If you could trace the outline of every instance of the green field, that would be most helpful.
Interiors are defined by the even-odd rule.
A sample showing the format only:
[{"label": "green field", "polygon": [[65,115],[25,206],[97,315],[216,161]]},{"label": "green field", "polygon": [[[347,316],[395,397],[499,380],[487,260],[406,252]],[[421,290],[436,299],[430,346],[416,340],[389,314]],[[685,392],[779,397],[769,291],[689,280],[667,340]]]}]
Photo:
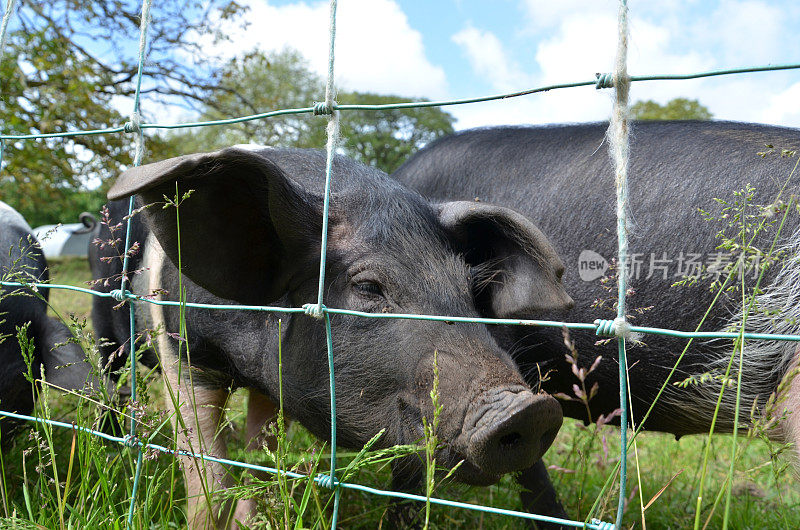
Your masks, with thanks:
[{"label": "green field", "polygon": [[[127,520],[136,452],[117,444],[102,442],[94,437],[64,429],[25,426],[3,456],[2,502],[0,512],[2,526],[25,528],[123,528]],[[689,436],[677,441],[671,436],[647,433],[639,437],[635,451],[629,452],[629,485],[624,523],[627,528],[691,528],[694,523],[703,457],[708,437]],[[590,516],[613,522],[618,497],[613,487],[603,493],[603,486],[618,462],[619,429],[584,425],[569,419],[546,457],[554,481],[570,516],[582,520]],[[729,528],[800,528],[800,494],[784,448],[741,435],[734,470]],[[238,496],[258,498],[262,514],[252,528],[296,527],[318,528],[330,525],[330,492],[304,481],[279,482],[271,478],[261,481],[232,470],[242,485],[233,490]],[[185,526],[183,476],[171,455],[146,453],[133,522],[134,528],[179,528]],[[712,442],[700,517],[700,527],[721,528],[724,498],[714,506],[728,476],[732,437],[714,436]],[[488,488],[468,487],[453,483],[436,484],[435,495],[467,502],[519,510],[521,506],[513,479],[507,476],[500,484]],[[155,442],[168,445],[172,433],[165,415],[160,375],[152,372],[141,377],[143,391],[137,406],[143,411],[143,430]],[[340,501],[340,526],[344,528],[375,528],[385,524],[387,499],[345,490]],[[509,517],[435,506],[431,507],[431,528],[523,528],[526,523]],[[89,426],[97,424],[98,406],[50,390],[37,408],[37,414]],[[289,428],[282,464],[306,473],[314,468],[316,460],[326,449],[296,423]],[[91,302],[89,295],[54,290],[50,296],[55,313],[89,331]],[[230,404],[229,416],[234,434],[228,457],[273,466],[276,455],[243,451],[243,396],[239,392]],[[389,455],[371,455],[379,462],[367,466],[360,462],[350,480],[381,488],[389,488]],[[90,275],[85,260],[68,260],[52,263],[52,282],[84,286]],[[328,469],[323,457],[318,469]],[[344,462],[353,461],[354,452]]]}]

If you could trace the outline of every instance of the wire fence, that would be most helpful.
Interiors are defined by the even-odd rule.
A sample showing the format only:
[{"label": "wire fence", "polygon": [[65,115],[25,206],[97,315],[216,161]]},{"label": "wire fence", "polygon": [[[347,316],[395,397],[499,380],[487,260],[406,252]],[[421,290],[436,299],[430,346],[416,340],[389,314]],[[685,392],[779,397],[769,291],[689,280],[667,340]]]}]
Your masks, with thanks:
[{"label": "wire fence", "polygon": [[[124,124],[101,129],[18,135],[0,134],[0,169],[2,169],[5,142],[109,134],[133,134],[136,141],[134,165],[141,165],[144,149],[144,129],[179,129],[225,125],[291,114],[327,115],[329,120],[321,255],[318,298],[316,302],[297,307],[204,304],[155,300],[132,292],[127,288],[130,221],[126,232],[123,271],[120,289],[105,293],[69,285],[20,281],[0,283],[6,287],[65,289],[100,297],[113,298],[129,305],[131,345],[136,340],[134,302],[159,305],[221,310],[237,310],[306,315],[325,320],[331,403],[330,473],[313,476],[180,450],[172,449],[137,438],[136,412],[132,411],[129,435],[120,437],[68,423],[0,410],[0,416],[76,430],[127,446],[138,451],[127,522],[131,528],[136,507],[136,496],[141,475],[143,451],[149,449],[292,478],[312,480],[335,491],[331,526],[335,528],[337,524],[340,490],[345,489],[356,490],[380,496],[400,498],[458,508],[595,530],[620,528],[625,497],[626,463],[627,451],[653,408],[655,401],[643,416],[631,439],[627,440],[628,387],[625,356],[626,337],[631,333],[661,335],[689,339],[733,339],[800,341],[800,335],[735,332],[700,332],[701,322],[695,331],[687,331],[628,325],[625,313],[626,288],[624,274],[619,274],[617,319],[583,323],[522,319],[469,318],[460,316],[383,313],[370,313],[327,307],[323,304],[332,159],[336,144],[338,112],[352,110],[382,110],[448,106],[507,99],[560,89],[593,86],[599,89],[614,88],[617,93],[614,113],[620,115],[619,121],[612,120],[612,126],[621,127],[620,140],[627,146],[627,85],[632,82],[682,80],[735,74],[800,69],[800,64],[772,65],[709,71],[680,75],[627,76],[626,67],[627,41],[627,1],[619,0],[620,41],[615,73],[595,74],[594,80],[549,85],[516,92],[474,98],[375,105],[339,105],[334,101],[333,75],[337,0],[330,0],[329,55],[325,101],[301,108],[276,110],[247,116],[218,120],[173,124],[141,123],[140,102],[142,74],[146,56],[151,0],[143,0],[139,44],[139,61],[131,120]],[[596,519],[576,521],[395,491],[383,490],[336,479],[336,409],[330,315],[346,315],[377,319],[402,319],[560,328],[595,333],[600,336],[616,337],[619,343],[620,365],[619,375],[621,420],[620,461],[607,479],[606,487],[610,486],[618,471],[620,487],[618,511],[615,524]],[[625,212],[627,171],[619,167],[627,158],[626,152],[615,160],[617,170],[618,232],[620,272],[627,269],[627,234]],[[0,30],[0,61],[3,55],[8,24],[15,8],[15,0],[7,0]],[[131,352],[131,400],[136,400],[136,354]],[[670,382],[669,377],[663,384],[655,400]],[[130,198],[129,215],[133,212],[134,199]],[[669,375],[674,374],[679,358]]]}]

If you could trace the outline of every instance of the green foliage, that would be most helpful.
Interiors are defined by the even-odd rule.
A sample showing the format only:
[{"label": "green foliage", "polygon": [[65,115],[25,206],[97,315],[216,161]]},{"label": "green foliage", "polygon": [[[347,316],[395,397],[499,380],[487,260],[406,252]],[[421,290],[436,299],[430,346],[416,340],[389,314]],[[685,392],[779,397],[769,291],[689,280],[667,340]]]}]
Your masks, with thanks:
[{"label": "green foliage", "polygon": [[433,407],[433,419],[429,422],[427,417],[423,416],[423,427],[425,439],[425,449],[426,467],[425,488],[426,500],[424,530],[428,528],[430,524],[430,513],[431,509],[430,498],[432,497],[435,485],[436,461],[435,457],[439,442],[437,435],[437,431],[440,417],[443,407],[439,402],[439,380],[438,353],[435,349],[433,364],[433,387],[430,393]]},{"label": "green foliage", "polygon": [[[8,41],[0,68],[0,78],[3,82],[0,104],[0,131],[4,134],[24,135],[98,129],[121,125],[128,119],[118,111],[121,96],[126,99],[134,94],[138,55],[140,2],[131,0],[30,0],[20,4],[9,30]],[[82,210],[96,211],[103,202],[107,181],[132,162],[132,136],[124,133],[75,137],[6,142],[0,181],[0,197],[14,207],[33,225],[75,221]],[[213,35],[219,21],[233,18],[242,11],[236,2],[228,0],[166,0],[156,3],[150,28],[149,59],[144,72],[146,77],[143,92],[156,99],[180,97],[187,102],[201,102],[215,86],[202,66],[214,58],[202,57],[196,36]],[[169,148],[161,138],[154,136],[147,143],[152,158]]]},{"label": "green foliage", "polygon": [[[89,266],[86,257],[69,256],[47,260],[51,277],[56,278],[61,282],[70,285],[86,287],[89,280],[88,275]],[[48,311],[51,316],[57,316],[51,307],[68,308],[66,313],[80,320],[87,320],[91,318],[92,297],[88,296],[84,293],[65,289],[51,289],[49,293],[49,299],[51,306]],[[91,328],[91,322],[87,325]]]},{"label": "green foliage", "polygon": [[[274,110],[306,107],[321,99],[324,92],[324,84],[321,78],[309,70],[303,57],[294,50],[288,49],[268,55],[259,52],[252,52],[225,64],[218,73],[222,89],[206,102],[199,116],[199,120],[214,120],[254,114]],[[173,135],[173,140],[185,152],[212,150],[243,143],[254,143],[276,146],[312,147],[309,139],[313,128],[324,122],[305,115],[297,116],[289,115],[228,125],[180,131]]]},{"label": "green foliage", "polygon": [[[9,32],[6,60],[0,63],[0,78],[5,80],[0,101],[0,133],[18,135],[44,134],[101,129],[123,125],[129,117],[119,109],[127,98],[132,110],[138,60],[139,16],[140,2],[131,0],[31,0],[20,7]],[[178,104],[199,114],[201,120],[217,119],[288,108],[307,107],[324,97],[324,81],[310,70],[299,52],[289,50],[268,54],[256,51],[227,62],[209,55],[203,43],[227,38],[218,31],[220,24],[236,18],[245,10],[235,0],[167,0],[154,4],[142,88],[144,121],[156,121],[147,112],[164,104]],[[121,133],[5,142],[0,180],[0,197],[19,211],[31,225],[76,221],[82,211],[96,212],[104,202],[109,181],[132,163],[133,136]],[[453,117],[438,109],[342,112],[343,150],[356,159],[391,172],[410,154],[430,140],[452,131]],[[205,128],[166,136],[147,134],[145,159],[161,159],[191,151],[208,150],[239,143],[257,143],[276,146],[321,147],[325,144],[324,118],[303,115],[278,117],[226,127]],[[382,104],[396,102],[402,98],[369,94],[341,93],[338,102]]]},{"label": "green foliage", "polygon": [[[388,173],[393,172],[412,154],[428,143],[442,136],[453,133],[454,116],[438,108],[415,108],[413,109],[367,110],[350,110],[341,112],[340,125],[344,151],[351,157]],[[405,101],[407,98],[366,93],[352,92],[340,94],[337,98],[338,104],[354,104],[383,105]],[[316,130],[320,134],[324,130],[319,126]]]},{"label": "green foliage", "polygon": [[631,117],[638,120],[710,120],[713,116],[711,112],[697,100],[684,98],[674,98],[663,105],[651,100],[643,101],[639,101],[633,104],[630,109]]},{"label": "green foliage", "polygon": [[[260,113],[275,110],[308,107],[324,98],[324,83],[321,77],[309,70],[306,60],[295,50],[285,49],[267,54],[257,51],[232,60],[222,68],[220,75],[222,89],[208,100],[200,118],[205,121]],[[349,110],[340,112],[340,129],[343,140],[342,149],[349,156],[387,172],[393,171],[411,154],[427,143],[443,135],[452,133],[454,117],[437,108],[395,110]],[[285,115],[220,127],[213,127],[175,133],[172,139],[184,152],[210,150],[241,143],[254,143],[273,146],[322,148],[326,143],[325,118],[306,115]],[[388,104],[407,100],[402,97],[343,91],[336,98],[338,104]]]},{"label": "green foliage", "polygon": [[[111,95],[94,90],[98,86],[110,84],[111,80],[82,59],[66,38],[50,27],[36,32],[14,31],[10,36],[10,48],[5,57],[17,56],[17,61],[4,61],[0,67],[0,77],[5,80],[0,107],[0,120],[5,134],[34,134],[59,132],[81,128],[91,129],[125,121],[110,107]],[[80,137],[70,140],[52,139],[48,140],[11,142],[6,144],[3,170],[0,176],[0,196],[19,211],[33,225],[55,222],[77,220],[78,215],[90,200],[77,194],[85,189],[91,176],[101,179],[107,178],[113,169],[130,162],[126,140],[118,135]],[[53,214],[58,210],[67,217],[61,218]]]}]

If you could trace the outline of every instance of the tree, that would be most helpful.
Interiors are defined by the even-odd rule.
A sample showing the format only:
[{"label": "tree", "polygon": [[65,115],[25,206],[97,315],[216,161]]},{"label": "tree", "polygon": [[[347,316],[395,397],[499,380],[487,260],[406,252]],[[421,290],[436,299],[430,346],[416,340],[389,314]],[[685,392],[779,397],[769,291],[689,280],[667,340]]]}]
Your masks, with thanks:
[{"label": "tree", "polygon": [[[198,119],[202,121],[217,120],[255,114],[275,110],[307,107],[324,97],[324,82],[319,76],[309,70],[304,58],[294,50],[286,49],[269,55],[259,52],[253,52],[231,60],[216,73],[223,88],[208,100]],[[218,149],[235,144],[252,143],[275,146],[312,147],[312,130],[323,122],[317,117],[306,115],[285,115],[227,125],[214,126],[178,132],[172,137],[188,151],[200,151]]]},{"label": "tree", "polygon": [[[271,53],[254,52],[233,60],[222,68],[218,75],[224,90],[217,92],[201,115],[202,120],[214,120],[280,109],[309,107],[314,102],[324,99],[324,82],[321,77],[310,71],[305,60],[299,52],[290,49]],[[436,107],[398,110],[346,110],[340,112],[340,127],[342,138],[342,148],[349,156],[387,172],[393,171],[412,153],[428,142],[453,131],[454,117]],[[174,139],[188,150],[211,150],[238,143],[256,143],[275,146],[323,147],[326,141],[325,118],[307,115],[285,115],[229,125],[209,127],[194,131],[176,133]],[[337,103],[386,104],[408,100],[397,96],[350,92],[341,92],[336,97]]]},{"label": "tree", "polygon": [[[452,133],[454,118],[448,113],[438,108],[412,108],[408,109],[374,110],[352,110],[342,111],[340,117],[340,128],[345,152],[355,159],[389,173],[393,172],[412,154],[428,143],[444,135]],[[337,98],[338,104],[352,104],[383,105],[408,100],[397,96],[352,92],[340,94]],[[323,139],[318,139],[316,145],[324,145]],[[321,128],[316,128],[317,135],[325,131]]]},{"label": "tree", "polygon": [[[3,81],[0,97],[0,133],[22,135],[108,128],[124,124],[130,110],[119,111],[120,97],[132,109],[130,97],[134,92],[138,64],[139,12],[142,3],[132,0],[26,0],[14,15],[0,69],[0,77]],[[6,141],[4,148],[4,164],[0,171],[0,197],[20,211],[32,225],[74,220],[82,209],[96,210],[103,201],[105,182],[131,163],[132,134],[104,134],[40,140]],[[163,0],[155,4],[149,31],[149,61],[145,64],[143,90],[144,96],[160,102],[181,101],[190,106],[205,106],[209,94],[218,89],[219,83],[204,65],[214,61],[201,44],[203,38],[213,38],[221,22],[237,16],[243,9],[233,0]],[[147,146],[154,156],[175,151],[159,136],[152,136]],[[149,106],[143,106],[146,121]]]},{"label": "tree", "polygon": [[640,120],[710,120],[713,116],[711,112],[697,100],[682,98],[675,98],[663,105],[651,100],[637,102],[631,106],[630,110],[632,118]]}]

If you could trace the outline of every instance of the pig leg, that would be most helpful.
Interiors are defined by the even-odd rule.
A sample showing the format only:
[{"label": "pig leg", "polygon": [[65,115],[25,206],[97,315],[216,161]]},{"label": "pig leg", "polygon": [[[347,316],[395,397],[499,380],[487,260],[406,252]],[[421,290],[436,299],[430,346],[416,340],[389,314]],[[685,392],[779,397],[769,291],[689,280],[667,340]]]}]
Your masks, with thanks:
[{"label": "pig leg", "polygon": [[249,389],[248,410],[246,421],[246,435],[249,441],[246,449],[252,451],[262,449],[265,445],[271,451],[277,450],[277,438],[269,428],[269,423],[277,419],[278,407],[272,400],[263,394],[253,389]]},{"label": "pig leg", "polygon": [[[162,330],[155,338],[167,389],[167,409],[172,413],[176,427],[178,448],[197,454],[202,454],[223,458],[227,456],[224,423],[224,407],[230,395],[229,390],[203,385],[200,372],[181,362],[175,344],[163,330],[167,330],[164,306],[150,304],[149,310],[151,329]],[[220,492],[229,486],[230,479],[226,470],[221,464],[181,455],[187,494],[187,520],[189,529],[227,528],[233,502],[228,500],[221,507],[213,498],[215,492]],[[143,259],[151,272],[148,281],[149,292],[156,292],[161,283],[162,266],[166,258],[160,248],[155,245],[148,245]]]},{"label": "pig leg", "polygon": [[[544,462],[540,460],[532,466],[522,471],[516,478],[517,483],[522,487],[520,497],[524,510],[528,512],[547,516],[568,519],[567,515],[552,484]],[[558,530],[563,528],[561,525],[536,521],[531,521],[532,527],[541,530]]]},{"label": "pig leg", "polygon": [[[277,439],[269,428],[269,423],[277,417],[278,408],[270,398],[251,388],[249,394],[245,433],[248,440],[247,450],[251,451],[260,450],[265,446],[271,451],[275,451],[277,447]],[[257,499],[243,499],[238,502],[235,510],[233,527],[238,527],[237,523],[247,524],[250,518],[257,513]],[[262,472],[251,472],[259,478],[266,478]]]},{"label": "pig leg", "polygon": [[[178,434],[178,447],[196,453],[201,453],[221,458],[226,458],[226,444],[223,426],[224,418],[224,408],[230,393],[224,389],[205,388],[197,383],[192,389],[185,373],[179,376],[177,372],[177,366],[167,367],[166,376],[175,398],[175,402],[167,395],[167,406],[175,415]],[[187,493],[187,513],[188,527],[193,529],[208,528],[226,528],[228,524],[233,501],[227,501],[221,506],[213,499],[214,495],[228,487],[230,480],[226,469],[220,464],[185,456],[180,458],[183,467]],[[178,414],[182,418],[183,426],[178,418]]]}]

